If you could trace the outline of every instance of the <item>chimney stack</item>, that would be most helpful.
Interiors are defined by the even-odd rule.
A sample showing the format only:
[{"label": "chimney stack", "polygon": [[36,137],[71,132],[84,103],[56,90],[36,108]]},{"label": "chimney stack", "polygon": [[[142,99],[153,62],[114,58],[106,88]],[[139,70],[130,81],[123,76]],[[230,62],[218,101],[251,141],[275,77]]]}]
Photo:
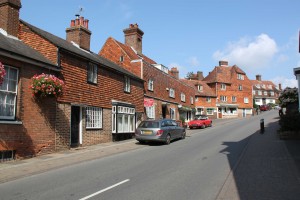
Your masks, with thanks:
[{"label": "chimney stack", "polygon": [[179,79],[179,72],[177,68],[175,67],[171,68],[171,72],[170,70],[171,75],[177,79]]},{"label": "chimney stack", "polygon": [[282,90],[282,86],[279,82],[278,86],[280,91]]},{"label": "chimney stack", "polygon": [[4,30],[10,35],[17,37],[18,37],[19,25],[19,11],[21,7],[21,1],[19,0],[0,0],[0,28]]},{"label": "chimney stack", "polygon": [[91,32],[88,28],[88,26],[89,20],[85,19],[82,16],[76,15],[76,19],[75,20],[71,20],[70,27],[66,29],[66,40],[70,42],[72,41],[79,45],[80,48],[90,51],[90,44]]},{"label": "chimney stack", "polygon": [[134,48],[137,52],[137,54],[141,55],[142,53],[142,39],[144,32],[140,29],[138,28],[138,24],[131,24],[130,23],[129,28],[123,30],[125,37],[125,44],[129,46]]},{"label": "chimney stack", "polygon": [[203,72],[199,71],[197,71],[197,76],[198,80],[203,80],[204,79],[203,74]]},{"label": "chimney stack", "polygon": [[228,66],[228,61],[219,61],[219,66]]},{"label": "chimney stack", "polygon": [[256,75],[256,79],[257,81],[261,81],[261,75]]}]

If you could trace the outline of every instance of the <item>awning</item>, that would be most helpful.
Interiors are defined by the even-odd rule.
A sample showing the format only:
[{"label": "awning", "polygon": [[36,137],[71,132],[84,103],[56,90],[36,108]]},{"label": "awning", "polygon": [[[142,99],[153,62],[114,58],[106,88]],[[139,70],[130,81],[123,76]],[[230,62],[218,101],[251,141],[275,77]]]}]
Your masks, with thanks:
[{"label": "awning", "polygon": [[183,106],[179,107],[178,106],[178,110],[183,111],[192,111],[193,109],[189,107]]}]

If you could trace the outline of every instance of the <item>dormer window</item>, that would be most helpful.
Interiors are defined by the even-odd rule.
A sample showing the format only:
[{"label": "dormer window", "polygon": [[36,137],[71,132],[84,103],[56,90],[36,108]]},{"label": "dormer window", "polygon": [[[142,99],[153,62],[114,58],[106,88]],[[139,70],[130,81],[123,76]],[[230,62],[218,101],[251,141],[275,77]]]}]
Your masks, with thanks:
[{"label": "dormer window", "polygon": [[244,80],[244,75],[242,74],[237,74],[237,79],[242,80]]},{"label": "dormer window", "polygon": [[254,85],[258,88],[260,88],[260,85],[258,84]]},{"label": "dormer window", "polygon": [[201,91],[199,92],[203,91],[203,86],[202,85],[198,85],[198,91]]},{"label": "dormer window", "polygon": [[119,61],[122,62],[124,61],[124,56],[120,56],[120,57]]}]

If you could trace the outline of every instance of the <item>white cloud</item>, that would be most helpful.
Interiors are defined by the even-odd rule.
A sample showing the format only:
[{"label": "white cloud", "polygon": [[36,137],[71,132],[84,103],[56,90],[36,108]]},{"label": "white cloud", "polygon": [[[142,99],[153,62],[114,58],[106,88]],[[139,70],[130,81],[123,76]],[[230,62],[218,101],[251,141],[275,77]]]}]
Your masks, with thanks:
[{"label": "white cloud", "polygon": [[268,68],[271,60],[272,60],[274,55],[277,53],[278,49],[276,42],[266,34],[262,34],[253,39],[250,39],[246,37],[242,38],[238,41],[229,43],[225,49],[216,51],[213,55],[213,58],[217,60],[217,61],[222,60],[227,60],[230,65],[236,64],[244,69],[251,71],[254,69]]},{"label": "white cloud", "polygon": [[197,57],[193,56],[194,57],[190,57],[188,60],[188,64],[192,67],[198,67],[200,63]]},{"label": "white cloud", "polygon": [[280,84],[282,85],[282,89],[286,88],[287,87],[292,87],[290,88],[297,87],[298,87],[298,83],[296,79],[297,78],[292,79],[288,79],[288,78],[281,76],[280,76],[273,78],[271,81],[276,85]]}]

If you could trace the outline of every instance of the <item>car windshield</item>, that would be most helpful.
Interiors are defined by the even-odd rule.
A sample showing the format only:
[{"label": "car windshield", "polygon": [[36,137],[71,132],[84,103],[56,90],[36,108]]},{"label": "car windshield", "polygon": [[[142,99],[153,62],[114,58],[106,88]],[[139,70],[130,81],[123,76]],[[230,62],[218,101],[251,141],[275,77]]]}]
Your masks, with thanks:
[{"label": "car windshield", "polygon": [[159,122],[149,121],[143,121],[139,126],[139,128],[159,128]]}]

